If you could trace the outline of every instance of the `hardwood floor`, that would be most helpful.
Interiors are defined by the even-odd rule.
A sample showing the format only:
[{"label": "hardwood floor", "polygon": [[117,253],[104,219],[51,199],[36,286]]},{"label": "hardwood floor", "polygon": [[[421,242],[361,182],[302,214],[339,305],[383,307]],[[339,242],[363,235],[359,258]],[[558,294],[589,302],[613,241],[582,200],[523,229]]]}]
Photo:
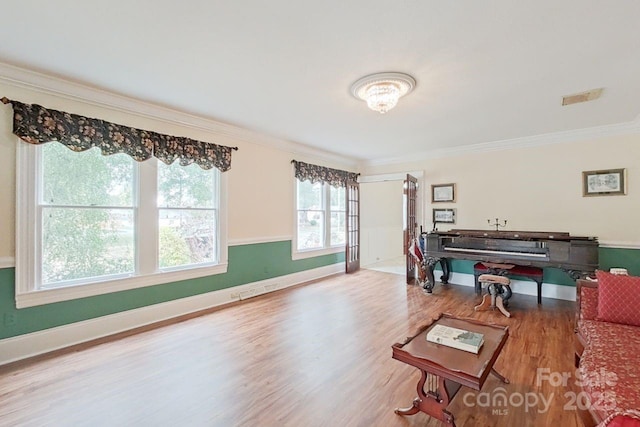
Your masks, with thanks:
[{"label": "hardwood floor", "polygon": [[[340,275],[317,282],[265,295],[206,315],[70,353],[0,368],[0,426],[285,426],[439,426],[443,424],[423,414],[403,417],[394,414],[393,409],[411,405],[419,375],[416,369],[392,359],[390,347],[442,312],[510,326],[510,337],[494,367],[512,381],[506,386],[490,375],[481,393],[463,387],[449,407],[458,426],[580,426],[575,411],[563,410],[572,387],[553,387],[548,381],[536,385],[537,367],[555,372],[574,374],[572,336],[574,302],[545,299],[540,307],[532,296],[513,295],[510,320],[496,312],[474,313],[473,306],[479,301],[470,287],[436,285],[433,295],[425,295],[419,287],[405,285],[400,275],[363,270],[353,275]],[[541,393],[551,404],[546,412],[542,402],[526,410],[518,396],[532,400]],[[508,406],[491,405],[491,399],[498,394],[501,386],[512,404]]]}]

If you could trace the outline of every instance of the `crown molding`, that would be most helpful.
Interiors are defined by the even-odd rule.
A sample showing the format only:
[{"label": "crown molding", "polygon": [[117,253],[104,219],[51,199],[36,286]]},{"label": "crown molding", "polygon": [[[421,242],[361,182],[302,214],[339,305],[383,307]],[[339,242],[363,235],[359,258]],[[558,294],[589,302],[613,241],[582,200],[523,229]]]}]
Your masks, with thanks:
[{"label": "crown molding", "polygon": [[369,175],[361,175],[358,180],[359,184],[366,183],[382,182],[391,181],[401,181],[406,180],[407,174],[411,175],[416,178],[421,179],[424,175],[424,171],[417,170],[415,171],[410,171],[398,173],[381,174]]},{"label": "crown molding", "polygon": [[12,86],[63,98],[159,121],[171,124],[175,124],[193,129],[205,131],[250,143],[261,145],[298,155],[306,155],[336,163],[354,167],[358,165],[357,159],[348,157],[295,142],[282,139],[244,128],[205,117],[192,114],[111,92],[98,88],[5,63],[0,62],[0,82]]},{"label": "crown molding", "polygon": [[588,139],[594,139],[615,136],[640,133],[640,115],[630,122],[593,127],[517,138],[433,150],[390,158],[360,162],[360,168],[395,164],[412,163],[437,158],[451,157],[473,153],[498,151],[554,144],[573,142]]}]

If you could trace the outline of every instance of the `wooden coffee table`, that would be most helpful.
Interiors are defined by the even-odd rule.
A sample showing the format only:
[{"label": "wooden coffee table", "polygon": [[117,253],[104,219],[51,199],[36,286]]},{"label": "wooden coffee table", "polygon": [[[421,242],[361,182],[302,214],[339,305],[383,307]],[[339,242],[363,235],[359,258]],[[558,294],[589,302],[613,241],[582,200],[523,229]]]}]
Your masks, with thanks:
[{"label": "wooden coffee table", "polygon": [[[454,417],[446,408],[463,385],[480,391],[490,372],[494,374],[504,383],[510,382],[494,370],[493,366],[501,351],[508,337],[508,326],[491,325],[469,319],[460,319],[444,314],[433,322],[425,326],[415,335],[409,338],[403,343],[397,343],[392,346],[393,358],[418,368],[422,374],[417,386],[418,396],[414,399],[411,407],[394,410],[397,415],[412,415],[420,411],[455,427]],[[484,334],[484,343],[477,355],[472,353],[427,341],[426,333],[437,324]]]}]

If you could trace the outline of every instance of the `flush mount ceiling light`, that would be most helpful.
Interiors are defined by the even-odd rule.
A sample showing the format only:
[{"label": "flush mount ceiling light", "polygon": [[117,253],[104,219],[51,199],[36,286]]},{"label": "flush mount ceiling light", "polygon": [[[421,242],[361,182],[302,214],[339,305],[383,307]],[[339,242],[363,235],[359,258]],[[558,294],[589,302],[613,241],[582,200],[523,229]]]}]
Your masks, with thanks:
[{"label": "flush mount ceiling light", "polygon": [[369,108],[382,114],[395,107],[400,97],[404,96],[412,91],[416,85],[415,79],[407,74],[392,72],[387,72],[383,73],[377,73],[363,77],[355,82],[351,87],[351,94],[358,99],[366,101]]}]

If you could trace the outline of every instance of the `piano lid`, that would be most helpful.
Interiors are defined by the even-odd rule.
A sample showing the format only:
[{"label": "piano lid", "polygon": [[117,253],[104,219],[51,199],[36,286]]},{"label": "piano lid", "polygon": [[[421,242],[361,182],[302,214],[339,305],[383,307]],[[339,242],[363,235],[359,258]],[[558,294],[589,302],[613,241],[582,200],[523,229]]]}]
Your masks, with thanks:
[{"label": "piano lid", "polygon": [[446,232],[435,232],[434,234],[445,236],[474,237],[497,239],[524,240],[556,240],[560,241],[581,240],[598,240],[594,237],[572,236],[567,232],[543,232],[521,231],[506,231],[461,229],[454,229]]}]

